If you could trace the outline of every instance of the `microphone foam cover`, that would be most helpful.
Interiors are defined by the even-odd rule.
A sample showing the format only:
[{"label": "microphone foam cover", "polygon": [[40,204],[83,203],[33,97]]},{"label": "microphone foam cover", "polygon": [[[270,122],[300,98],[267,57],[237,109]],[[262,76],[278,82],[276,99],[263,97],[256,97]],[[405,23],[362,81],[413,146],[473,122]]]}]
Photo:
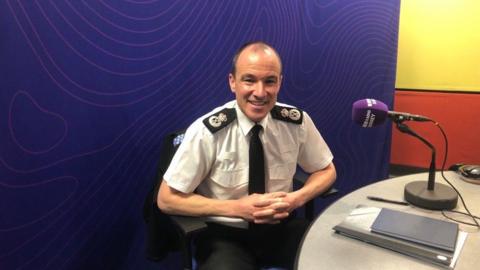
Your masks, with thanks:
[{"label": "microphone foam cover", "polygon": [[383,123],[386,119],[388,115],[388,108],[386,104],[380,101],[373,99],[369,98],[365,99],[359,100],[353,103],[352,112],[352,120],[363,127],[368,128],[376,126]]}]

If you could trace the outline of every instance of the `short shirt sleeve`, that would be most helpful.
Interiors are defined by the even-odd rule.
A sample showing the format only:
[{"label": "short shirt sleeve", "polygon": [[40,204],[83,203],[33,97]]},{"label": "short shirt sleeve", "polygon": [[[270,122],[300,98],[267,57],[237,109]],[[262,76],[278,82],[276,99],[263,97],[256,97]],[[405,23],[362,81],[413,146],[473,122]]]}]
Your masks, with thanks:
[{"label": "short shirt sleeve", "polygon": [[333,160],[333,155],[330,150],[327,144],[316,127],[309,115],[304,111],[304,120],[300,134],[300,146],[298,158],[297,162],[302,169],[308,173],[312,173],[316,171],[321,170],[328,166]]},{"label": "short shirt sleeve", "polygon": [[185,136],[182,142],[174,156],[168,168],[163,177],[169,186],[183,193],[192,193],[209,173],[211,168],[211,164],[214,162],[215,154],[214,144],[212,143],[213,137],[211,133],[206,129],[201,121],[196,121],[186,131]]}]

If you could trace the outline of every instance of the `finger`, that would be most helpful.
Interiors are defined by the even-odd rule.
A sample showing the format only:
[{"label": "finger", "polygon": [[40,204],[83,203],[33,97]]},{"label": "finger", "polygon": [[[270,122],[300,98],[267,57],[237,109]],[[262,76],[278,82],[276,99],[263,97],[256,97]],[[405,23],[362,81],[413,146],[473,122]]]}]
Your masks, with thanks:
[{"label": "finger", "polygon": [[256,218],[262,218],[271,217],[277,212],[273,209],[263,209],[265,210],[260,210],[253,213],[253,217]]},{"label": "finger", "polygon": [[280,220],[270,219],[255,219],[254,222],[256,224],[276,224],[280,223]]},{"label": "finger", "polygon": [[283,197],[276,197],[274,198],[262,198],[252,204],[256,207],[263,207],[270,206],[271,204],[283,202]]},{"label": "finger", "polygon": [[290,206],[290,204],[286,202],[276,202],[272,204],[268,207],[270,209],[274,209],[276,212],[283,211],[289,208]]},{"label": "finger", "polygon": [[281,197],[271,198],[263,197],[253,203],[254,206],[257,207],[265,207],[269,206],[274,203],[283,202],[283,198]]},{"label": "finger", "polygon": [[269,196],[273,198],[282,198],[287,196],[287,193],[285,192],[275,192],[271,193],[268,193]]},{"label": "finger", "polygon": [[276,201],[273,199],[261,199],[259,200],[254,202],[253,205],[253,206],[258,207],[266,207],[270,205]]},{"label": "finger", "polygon": [[273,218],[277,220],[283,219],[288,217],[289,215],[289,213],[287,212],[280,212],[282,213],[278,213],[274,214]]}]

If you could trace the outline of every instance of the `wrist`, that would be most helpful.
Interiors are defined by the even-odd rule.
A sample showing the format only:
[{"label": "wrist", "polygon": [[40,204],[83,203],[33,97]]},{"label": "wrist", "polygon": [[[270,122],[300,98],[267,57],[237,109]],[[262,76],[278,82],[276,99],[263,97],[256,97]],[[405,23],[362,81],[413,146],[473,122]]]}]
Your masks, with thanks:
[{"label": "wrist", "polygon": [[293,204],[295,209],[301,207],[308,201],[305,197],[307,197],[300,191],[302,190],[298,190],[291,193],[291,195],[293,200],[292,201]]},{"label": "wrist", "polygon": [[220,202],[220,206],[222,209],[223,216],[232,217],[241,217],[240,212],[241,207],[240,204],[239,200],[223,200],[221,201]]}]

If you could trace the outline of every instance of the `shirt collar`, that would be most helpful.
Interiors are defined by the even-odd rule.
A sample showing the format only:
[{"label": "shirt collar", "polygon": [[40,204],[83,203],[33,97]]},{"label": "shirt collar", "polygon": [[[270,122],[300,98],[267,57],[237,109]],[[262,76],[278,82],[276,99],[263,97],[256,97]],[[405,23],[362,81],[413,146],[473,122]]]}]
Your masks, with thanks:
[{"label": "shirt collar", "polygon": [[256,123],[252,121],[245,115],[236,102],[234,104],[235,111],[236,109],[237,118],[239,125],[244,136],[247,136],[251,129],[255,124],[258,124],[262,126],[264,131],[266,130],[268,120],[271,117],[269,112],[266,117],[260,121],[261,122]]}]

